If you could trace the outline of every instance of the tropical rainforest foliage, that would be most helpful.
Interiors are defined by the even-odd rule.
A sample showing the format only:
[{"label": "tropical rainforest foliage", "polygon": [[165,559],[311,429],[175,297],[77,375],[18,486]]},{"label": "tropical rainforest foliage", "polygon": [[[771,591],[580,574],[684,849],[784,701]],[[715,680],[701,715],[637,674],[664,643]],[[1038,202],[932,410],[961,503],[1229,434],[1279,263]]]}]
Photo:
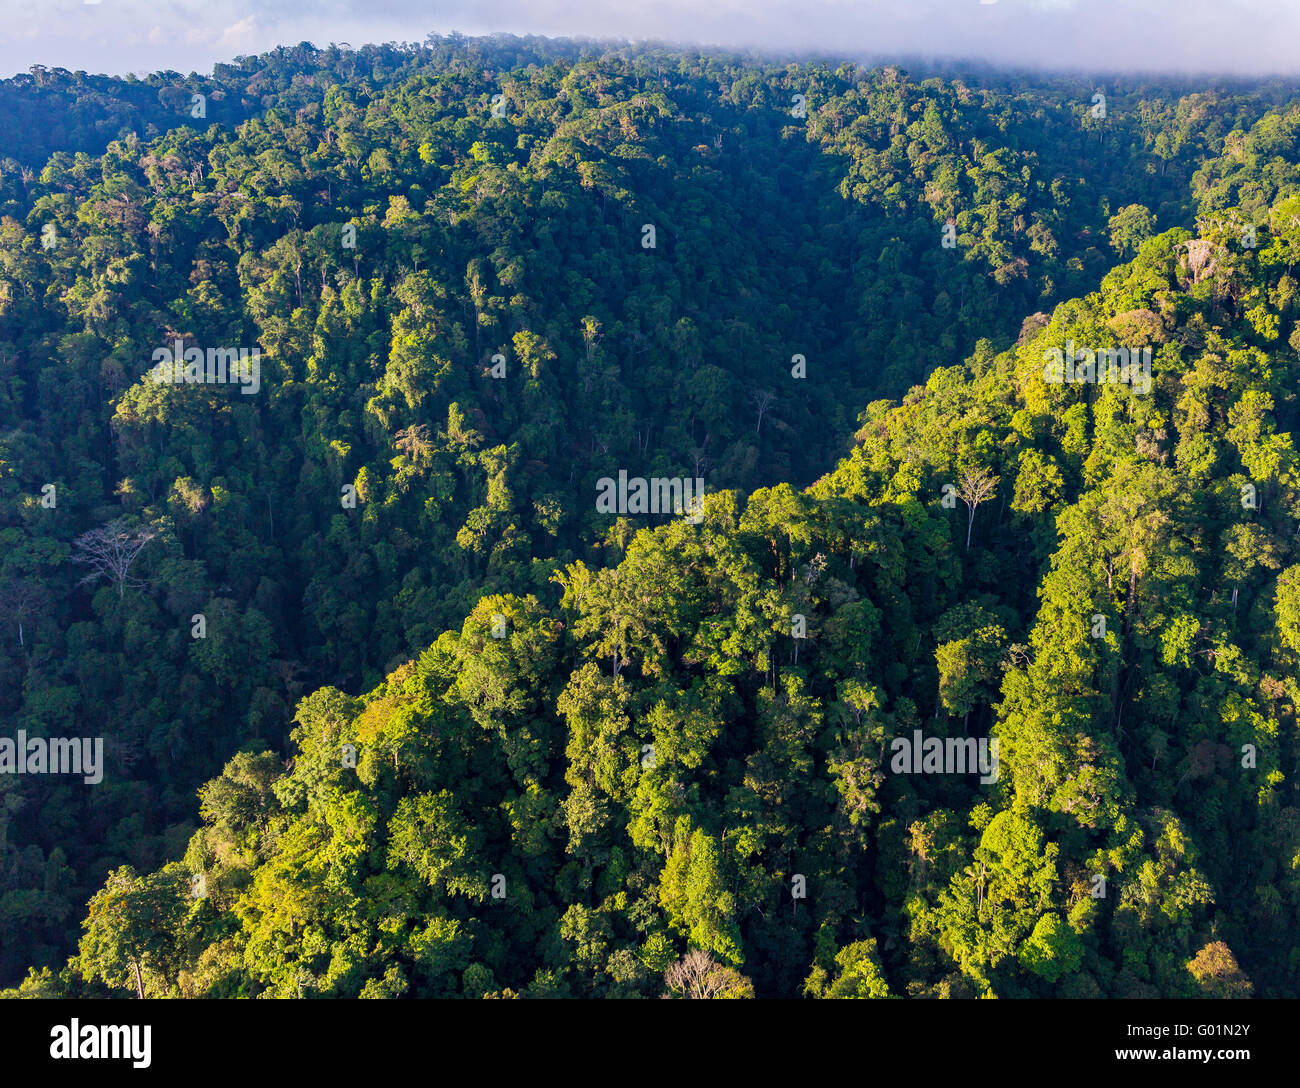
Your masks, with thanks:
[{"label": "tropical rainforest foliage", "polygon": [[[412,46],[280,50],[195,75],[123,80],[41,69],[0,84],[0,712],[6,735],[105,738],[104,781],[0,775],[0,980],[22,996],[1300,996],[1300,462],[1293,433],[1300,418],[1300,87],[901,71],[537,39],[448,39]],[[596,509],[597,480],[620,474],[705,481],[701,517],[606,515]],[[153,381],[154,350],[175,343],[260,352],[260,389]],[[1070,344],[1152,351],[1152,388],[1044,381],[1044,357]],[[916,733],[999,742],[998,777],[897,773],[890,750]]]}]

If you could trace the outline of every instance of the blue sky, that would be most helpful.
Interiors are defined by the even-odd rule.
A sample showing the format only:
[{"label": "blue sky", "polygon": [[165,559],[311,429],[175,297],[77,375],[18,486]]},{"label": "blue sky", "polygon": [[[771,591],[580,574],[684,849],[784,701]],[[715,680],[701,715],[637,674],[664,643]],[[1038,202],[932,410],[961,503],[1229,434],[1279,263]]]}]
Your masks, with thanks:
[{"label": "blue sky", "polygon": [[850,57],[913,55],[959,57],[1053,69],[1215,72],[1249,74],[1300,74],[1300,0],[775,0],[203,0],[0,0],[6,33],[0,37],[0,75],[8,76],[36,64],[118,74],[159,69],[210,72],[213,62],[306,40],[316,44],[422,40],[428,33],[540,33],[558,36],[649,38],[788,50],[819,49]]}]

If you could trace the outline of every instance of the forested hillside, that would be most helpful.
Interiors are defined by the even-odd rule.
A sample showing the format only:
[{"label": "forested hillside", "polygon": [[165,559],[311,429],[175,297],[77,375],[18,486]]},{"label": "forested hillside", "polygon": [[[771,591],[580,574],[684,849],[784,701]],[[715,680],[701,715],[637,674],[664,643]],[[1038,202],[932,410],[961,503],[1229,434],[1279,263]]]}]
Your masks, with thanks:
[{"label": "forested hillside", "polygon": [[[922,73],[537,39],[450,39],[417,47],[295,48],[219,66],[211,79],[162,73],[140,82],[41,70],[0,85],[0,397],[0,717],[9,735],[105,738],[104,781],[0,775],[0,980],[25,994],[237,996],[1300,996],[1300,748],[1300,465],[1294,440],[1300,372],[1300,88]],[[599,480],[619,476],[702,479],[703,517],[600,513]],[[261,384],[163,384],[150,373],[158,348],[256,348]],[[893,751],[917,735],[997,743],[994,775],[900,772]],[[1052,381],[1044,362],[1074,349],[1150,356],[1150,382]]]}]

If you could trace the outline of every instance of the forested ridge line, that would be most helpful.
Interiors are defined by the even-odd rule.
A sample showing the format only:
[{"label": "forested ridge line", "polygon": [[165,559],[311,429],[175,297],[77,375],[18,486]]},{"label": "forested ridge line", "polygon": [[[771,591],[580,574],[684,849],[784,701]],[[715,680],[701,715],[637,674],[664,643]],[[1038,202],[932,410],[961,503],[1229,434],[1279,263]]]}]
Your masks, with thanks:
[{"label": "forested ridge line", "polygon": [[[1,712],[32,735],[106,737],[109,773],[95,788],[5,777],[4,970],[62,961],[86,897],[101,883],[72,965],[26,989],[140,986],[152,994],[647,994],[691,986],[767,994],[1174,994],[1209,989],[1294,993],[1294,631],[1295,206],[1298,108],[1270,91],[1092,96],[1063,85],[999,88],[848,66],[758,66],[707,55],[628,50],[575,60],[565,47],[454,41],[422,63],[335,51],[353,73],[301,80],[289,51],[263,58],[264,113],[201,125],[54,155],[37,176],[11,159],[0,166],[0,511]],[[620,473],[706,481],[703,524],[674,520],[652,532],[596,509],[597,481]],[[1002,772],[993,784],[890,773],[890,743],[918,730],[999,741]],[[262,389],[158,384],[147,374],[155,349],[176,342],[258,347]],[[1044,383],[1043,353],[1072,344],[1152,350],[1152,389]],[[145,541],[127,579],[86,587],[87,535],[107,524]],[[897,406],[879,401],[930,375]]]}]

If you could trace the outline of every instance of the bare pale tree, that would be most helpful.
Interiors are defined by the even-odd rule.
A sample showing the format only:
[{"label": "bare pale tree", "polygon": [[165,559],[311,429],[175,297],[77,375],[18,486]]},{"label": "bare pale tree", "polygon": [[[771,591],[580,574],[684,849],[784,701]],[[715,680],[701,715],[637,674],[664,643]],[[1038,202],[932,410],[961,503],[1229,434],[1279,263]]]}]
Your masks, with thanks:
[{"label": "bare pale tree", "polygon": [[1218,259],[1221,255],[1221,247],[1212,241],[1202,238],[1196,238],[1184,244],[1187,252],[1186,263],[1192,275],[1192,283],[1195,284],[1212,275],[1218,268]]},{"label": "bare pale tree", "polygon": [[994,495],[996,486],[1000,478],[982,467],[969,467],[963,470],[959,478],[958,495],[967,506],[969,514],[966,550],[969,550],[970,539],[976,507]]},{"label": "bare pale tree", "polygon": [[25,620],[43,611],[48,604],[49,595],[39,583],[21,579],[12,579],[0,585],[0,615],[7,623],[15,623],[20,646],[25,646],[23,624]]},{"label": "bare pale tree", "polygon": [[127,585],[134,587],[144,584],[130,579],[129,572],[140,552],[159,534],[150,528],[129,526],[125,519],[119,518],[103,526],[83,534],[75,540],[76,553],[71,561],[88,565],[92,571],[77,584],[83,585],[104,577],[115,583],[121,598]]},{"label": "bare pale tree", "polygon": [[751,393],[751,398],[757,409],[757,417],[756,434],[761,434],[761,425],[764,417],[775,400],[775,395],[765,390],[757,390]]},{"label": "bare pale tree", "polygon": [[690,999],[754,998],[754,989],[751,981],[734,968],[718,963],[707,953],[698,949],[692,949],[684,958],[668,968],[664,976],[665,985],[674,996]]},{"label": "bare pale tree", "polygon": [[395,446],[405,454],[411,461],[419,461],[421,457],[432,449],[432,444],[429,439],[429,427],[425,424],[419,423],[398,432],[395,437]]}]

